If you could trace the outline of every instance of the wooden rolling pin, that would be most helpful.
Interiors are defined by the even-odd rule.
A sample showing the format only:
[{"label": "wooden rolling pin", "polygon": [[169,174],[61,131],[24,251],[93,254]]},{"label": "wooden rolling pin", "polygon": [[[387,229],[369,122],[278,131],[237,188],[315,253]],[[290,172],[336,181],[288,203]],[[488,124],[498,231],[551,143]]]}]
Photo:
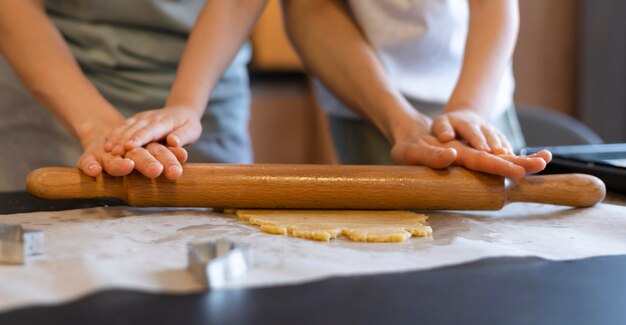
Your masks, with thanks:
[{"label": "wooden rolling pin", "polygon": [[176,206],[226,208],[348,209],[480,210],[499,210],[508,202],[534,202],[581,207],[591,206],[603,200],[605,193],[604,183],[595,177],[582,174],[568,174],[541,176],[529,176],[520,182],[506,186],[503,177],[474,172],[458,167],[436,170],[418,166],[274,165],[186,164],[182,177],[173,182],[162,176],[156,179],[149,179],[136,172],[124,177],[112,177],[104,174],[94,179],[73,168],[41,168],[30,173],[27,180],[27,191],[37,197],[47,199],[66,199],[108,197],[121,199],[134,206]]}]

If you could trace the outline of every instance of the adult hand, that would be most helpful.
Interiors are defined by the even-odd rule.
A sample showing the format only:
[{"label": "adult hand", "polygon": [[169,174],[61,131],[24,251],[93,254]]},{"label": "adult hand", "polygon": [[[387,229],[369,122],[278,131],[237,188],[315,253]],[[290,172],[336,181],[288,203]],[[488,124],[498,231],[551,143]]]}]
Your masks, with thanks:
[{"label": "adult hand", "polygon": [[180,177],[183,172],[182,164],[186,161],[188,156],[186,150],[181,147],[169,147],[157,142],[150,142],[147,146],[132,149],[124,154],[125,159],[131,159],[135,164],[135,169],[144,175],[150,178],[155,178],[163,174],[169,179],[174,180]]},{"label": "adult hand", "polygon": [[527,174],[532,174],[542,171],[551,160],[552,156],[550,152],[546,150],[527,156],[510,154],[495,154],[477,150],[457,140],[444,143],[439,142],[439,145],[455,148],[458,154],[457,158],[453,164],[457,166],[461,166],[472,170],[499,175],[516,180],[523,178]]},{"label": "adult hand", "polygon": [[391,152],[392,159],[399,164],[418,164],[440,169],[453,165],[460,166],[476,171],[499,175],[516,180],[521,179],[524,175],[541,171],[552,158],[551,153],[545,150],[530,156],[517,156],[509,153],[501,154],[495,154],[475,149],[460,141],[456,140],[444,142],[418,128],[414,132],[394,145]]},{"label": "adult hand", "polygon": [[500,154],[513,155],[513,150],[507,138],[499,130],[473,111],[469,109],[463,109],[441,114],[434,119],[431,129],[432,134],[441,142],[451,141],[455,139],[464,140],[472,147],[479,150],[496,154]]},{"label": "adult hand", "polygon": [[133,160],[125,158],[120,155],[115,155],[105,151],[103,147],[105,136],[107,132],[106,128],[90,129],[85,132],[85,136],[80,140],[84,150],[76,166],[89,176],[95,177],[104,171],[113,176],[123,176],[129,174],[133,170],[135,165]]},{"label": "adult hand", "polygon": [[202,128],[198,112],[191,107],[183,106],[169,106],[169,107],[141,112],[126,120],[124,124],[114,129],[106,138],[104,145],[105,150],[114,154],[122,155],[131,150],[142,147],[150,143],[164,140],[170,147],[180,147],[196,141],[201,136]]}]

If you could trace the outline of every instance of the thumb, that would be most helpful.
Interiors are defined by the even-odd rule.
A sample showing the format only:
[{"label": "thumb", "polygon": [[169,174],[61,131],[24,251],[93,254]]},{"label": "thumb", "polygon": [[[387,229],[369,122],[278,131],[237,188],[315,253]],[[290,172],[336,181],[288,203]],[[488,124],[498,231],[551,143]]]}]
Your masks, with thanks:
[{"label": "thumb", "polygon": [[102,166],[98,159],[96,155],[90,152],[83,154],[80,158],[76,166],[82,171],[89,176],[94,177],[98,175],[102,172]]}]

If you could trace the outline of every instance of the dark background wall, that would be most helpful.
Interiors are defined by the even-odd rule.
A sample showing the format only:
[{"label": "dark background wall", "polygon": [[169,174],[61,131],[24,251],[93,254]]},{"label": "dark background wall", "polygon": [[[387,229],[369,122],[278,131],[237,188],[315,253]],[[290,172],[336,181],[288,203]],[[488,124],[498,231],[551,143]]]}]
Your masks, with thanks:
[{"label": "dark background wall", "polygon": [[580,72],[578,80],[579,90],[577,98],[579,102],[579,115],[582,120],[593,129],[607,142],[626,142],[626,0],[582,0],[580,15]]}]

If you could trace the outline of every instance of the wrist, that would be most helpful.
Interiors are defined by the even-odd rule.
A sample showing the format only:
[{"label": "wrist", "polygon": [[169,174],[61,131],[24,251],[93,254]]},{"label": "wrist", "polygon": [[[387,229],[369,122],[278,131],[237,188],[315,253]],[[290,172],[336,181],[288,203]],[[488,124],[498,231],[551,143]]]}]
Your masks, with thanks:
[{"label": "wrist", "polygon": [[178,110],[185,111],[189,114],[199,119],[202,117],[206,108],[206,103],[201,103],[195,102],[191,100],[187,100],[178,98],[174,98],[170,97],[166,102],[165,109],[174,109]]},{"label": "wrist", "polygon": [[483,121],[487,121],[489,117],[489,111],[485,112],[471,107],[464,107],[456,107],[444,110],[443,114],[448,114],[449,117],[453,116],[457,118],[468,121],[476,121],[480,120]]},{"label": "wrist", "polygon": [[443,113],[449,113],[463,111],[471,112],[485,118],[489,116],[491,110],[490,108],[490,104],[480,101],[456,100],[453,98],[448,102],[444,108]]},{"label": "wrist", "polygon": [[403,139],[415,132],[425,130],[428,132],[430,125],[430,118],[418,112],[403,96],[396,92],[390,91],[376,96],[368,100],[362,101],[361,106],[365,114],[387,139],[392,144],[396,143],[399,139]]},{"label": "wrist", "polygon": [[112,129],[124,123],[126,118],[114,109],[112,112],[102,113],[92,115],[79,120],[72,126],[73,130],[81,144],[84,146],[92,141],[95,136]]},{"label": "wrist", "polygon": [[64,89],[57,84],[46,87],[39,84],[33,84],[29,85],[29,89],[42,105],[52,112],[68,131],[74,135],[83,144],[85,139],[91,137],[91,133],[95,130],[101,129],[114,124],[124,123],[125,117],[115,109],[97,90],[94,86],[87,81],[83,80],[80,83],[75,80],[69,80],[73,82]]},{"label": "wrist", "polygon": [[449,113],[457,111],[464,111],[468,110],[473,111],[472,107],[473,107],[477,106],[473,103],[468,101],[449,101],[445,106],[443,110],[443,113]]},{"label": "wrist", "polygon": [[394,145],[418,134],[426,134],[430,133],[430,129],[432,121],[429,117],[423,114],[413,110],[413,114],[409,114],[398,120],[394,124],[392,130],[390,142]]}]

